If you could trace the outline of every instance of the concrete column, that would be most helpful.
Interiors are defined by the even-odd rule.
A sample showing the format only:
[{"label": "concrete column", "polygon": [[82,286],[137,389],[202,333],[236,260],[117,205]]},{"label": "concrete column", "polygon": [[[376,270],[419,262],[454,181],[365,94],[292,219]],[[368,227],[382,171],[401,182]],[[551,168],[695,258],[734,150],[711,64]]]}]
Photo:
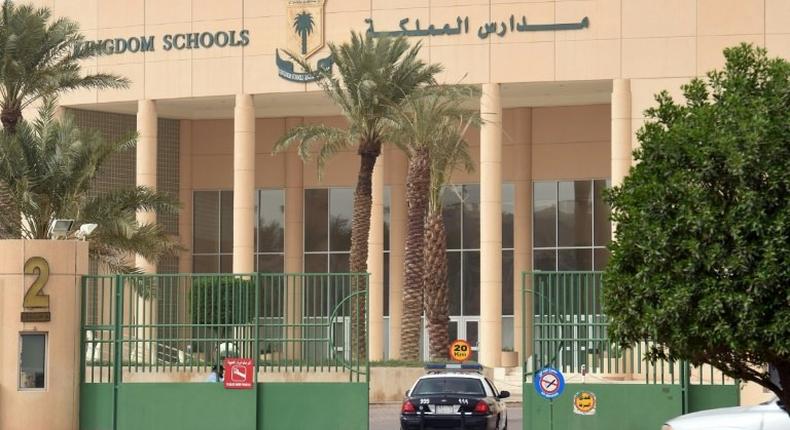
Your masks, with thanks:
[{"label": "concrete column", "polygon": [[[304,216],[303,205],[304,199],[303,176],[303,163],[295,149],[295,147],[284,153],[286,182],[285,189],[284,238],[284,272],[289,273],[298,273],[303,272],[303,222]],[[296,276],[288,279],[285,308],[286,320],[291,327],[288,332],[288,338],[293,339],[301,338],[301,330],[293,325],[302,324],[303,312],[302,306],[303,286],[300,280]],[[287,356],[296,359],[301,357],[302,345],[293,341],[288,347]],[[287,130],[303,123],[302,118],[288,118],[284,121]]]},{"label": "concrete column", "polygon": [[236,94],[234,117],[234,180],[233,215],[233,273],[250,273],[255,270],[254,259],[255,196],[255,112],[251,95],[245,94]]},{"label": "concrete column", "polygon": [[388,169],[391,180],[390,187],[390,246],[389,297],[389,359],[400,359],[400,336],[402,316],[402,296],[404,255],[405,247],[407,216],[406,193],[405,181],[408,163],[406,155],[400,150],[391,150]]},{"label": "concrete column", "polygon": [[[611,100],[611,186],[618,186],[622,184],[624,179],[628,174],[632,163],[632,135],[631,112],[631,87],[629,79],[614,79]],[[620,364],[625,374],[633,373],[633,351],[629,350],[624,353]],[[617,225],[612,224],[612,235]]]},{"label": "concrete column", "polygon": [[631,99],[630,80],[626,79],[615,79],[613,82],[613,88],[611,98],[611,180],[612,186],[616,186],[620,185],[628,174],[632,160],[632,148],[631,141],[632,137],[631,116]]},{"label": "concrete column", "polygon": [[[516,124],[515,128],[517,165],[516,176],[514,183],[515,198],[514,217],[514,285],[513,292],[514,314],[514,350],[518,352],[520,361],[532,354],[532,311],[531,294],[526,295],[526,309],[522,310],[523,273],[531,270],[532,264],[531,218],[532,206],[532,110],[528,108],[520,108],[516,110]],[[522,346],[522,332],[526,330],[526,344]],[[526,325],[522,323],[526,311]]]},{"label": "concrete column", "polygon": [[[155,190],[157,186],[157,142],[158,130],[156,106],[154,100],[139,100],[138,104],[137,121],[138,139],[136,147],[136,185],[148,187]],[[156,264],[149,262],[140,256],[136,256],[135,264],[147,273],[156,273],[157,269]],[[157,221],[155,212],[143,211],[137,213],[137,219],[140,224],[153,224]]]},{"label": "concrete column", "polygon": [[384,166],[387,161],[383,151],[379,161],[375,164],[372,180],[372,202],[368,248],[367,268],[370,275],[368,288],[369,294],[368,298],[369,320],[369,348],[368,353],[370,361],[379,361],[384,359],[383,304],[384,282],[384,203]]},{"label": "concrete column", "polygon": [[479,353],[480,363],[487,367],[498,367],[501,360],[502,282],[501,278],[502,262],[502,203],[501,198],[502,176],[502,110],[499,84],[483,84],[480,109],[484,123],[481,128],[480,159],[480,245],[481,249],[480,286],[480,348]]},{"label": "concrete column", "polygon": [[179,202],[182,204],[179,216],[179,236],[180,244],[186,250],[179,254],[179,271],[183,273],[192,273],[193,205],[192,172],[192,120],[180,120],[179,165]]},{"label": "concrete column", "polygon": [[[178,198],[181,205],[178,222],[179,242],[184,249],[179,255],[178,270],[182,273],[191,273],[193,269],[192,247],[193,243],[193,198],[192,175],[192,120],[179,120],[179,193]],[[190,307],[188,294],[182,294],[178,299],[178,321],[187,321],[187,311]],[[179,329],[180,337],[187,338],[192,335],[191,329],[184,327]]]}]

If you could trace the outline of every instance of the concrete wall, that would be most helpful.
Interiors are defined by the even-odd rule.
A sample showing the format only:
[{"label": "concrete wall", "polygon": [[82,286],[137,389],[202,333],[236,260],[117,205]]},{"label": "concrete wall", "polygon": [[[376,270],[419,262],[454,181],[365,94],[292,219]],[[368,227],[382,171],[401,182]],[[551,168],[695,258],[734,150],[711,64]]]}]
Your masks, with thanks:
[{"label": "concrete wall", "polygon": [[[78,413],[79,363],[79,334],[80,276],[88,273],[88,243],[75,241],[19,240],[1,240],[0,245],[0,354],[0,429],[25,429],[76,430]],[[47,333],[45,372],[45,390],[19,390],[19,379],[20,333]],[[23,297],[37,276],[24,274],[24,264],[30,257],[43,257],[49,264],[50,276],[42,291],[48,295],[51,321],[38,323],[22,323],[20,315],[23,310]]]},{"label": "concrete wall", "polygon": [[[790,57],[790,7],[785,0],[558,0],[550,1],[444,0],[439,1],[327,0],[325,7],[325,40],[339,42],[349,38],[349,30],[366,31],[365,18],[373,18],[376,30],[397,30],[401,18],[410,18],[409,29],[418,18],[423,26],[455,24],[457,16],[469,17],[469,32],[451,36],[413,37],[424,43],[423,58],[446,65],[442,79],[452,83],[463,77],[469,83],[500,82],[533,82],[633,78],[640,97],[647,97],[657,88],[675,85],[679,79],[697,75],[722,64],[722,48],[744,41],[767,47],[773,55]],[[213,96],[240,93],[279,93],[313,91],[315,86],[285,81],[277,76],[274,50],[288,48],[293,41],[285,1],[139,0],[30,0],[36,4],[50,6],[56,15],[77,18],[89,39],[156,35],[155,52],[113,55],[101,58],[87,65],[91,70],[120,72],[134,81],[126,90],[76,93],[64,100],[66,104]],[[165,34],[249,29],[249,46],[163,51],[162,38]],[[484,22],[508,22],[510,16],[526,16],[530,24],[578,22],[587,15],[590,28],[561,32],[509,32],[503,36],[492,35],[482,40],[477,34]],[[635,112],[641,112],[642,103],[634,103]],[[325,47],[314,59],[327,56]]]},{"label": "concrete wall", "polygon": [[[587,105],[585,106],[539,107],[528,109],[505,109],[503,116],[503,181],[514,182],[523,166],[519,163],[518,146],[532,142],[532,171],[534,180],[565,179],[600,179],[610,177],[610,105]],[[233,189],[233,120],[195,120],[185,122],[190,127],[191,143],[191,183],[194,190]],[[286,124],[291,118],[257,118],[256,123],[256,174],[255,187],[260,188],[283,188],[285,184],[285,154],[272,155],[274,143],[286,131]],[[354,187],[357,175],[358,157],[354,148],[337,155],[327,163],[324,174],[320,181],[314,162],[306,165],[303,174],[304,187]],[[460,171],[454,173],[452,183],[479,183],[479,166],[480,146],[479,131],[472,130],[466,135],[470,145],[470,152],[478,167],[472,174]],[[342,126],[344,121],[339,117],[306,117],[304,122],[322,122],[326,124]],[[385,186],[392,183],[386,164],[385,169]],[[397,148],[389,147],[384,150],[384,160],[392,159],[387,155]],[[525,130],[519,124],[531,121],[532,127]]]}]

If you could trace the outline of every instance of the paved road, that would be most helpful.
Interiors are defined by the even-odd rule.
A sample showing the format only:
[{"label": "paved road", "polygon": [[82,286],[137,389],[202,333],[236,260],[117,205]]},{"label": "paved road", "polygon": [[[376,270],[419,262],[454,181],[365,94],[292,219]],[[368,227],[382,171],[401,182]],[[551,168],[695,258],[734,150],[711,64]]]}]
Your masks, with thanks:
[{"label": "paved road", "polygon": [[[386,404],[382,405],[370,405],[370,430],[399,430],[399,425],[398,420],[399,416],[400,404]],[[522,411],[520,403],[508,403],[508,424],[509,430],[520,430],[522,423]]]}]

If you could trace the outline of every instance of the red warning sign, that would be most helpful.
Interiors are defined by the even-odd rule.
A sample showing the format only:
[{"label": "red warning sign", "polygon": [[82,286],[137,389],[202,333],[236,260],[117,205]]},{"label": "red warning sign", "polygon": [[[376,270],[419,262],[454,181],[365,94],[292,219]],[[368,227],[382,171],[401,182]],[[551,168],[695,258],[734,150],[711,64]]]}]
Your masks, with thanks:
[{"label": "red warning sign", "polygon": [[254,373],[252,359],[248,358],[225,358],[223,363],[224,367],[224,389],[252,389],[253,387]]}]

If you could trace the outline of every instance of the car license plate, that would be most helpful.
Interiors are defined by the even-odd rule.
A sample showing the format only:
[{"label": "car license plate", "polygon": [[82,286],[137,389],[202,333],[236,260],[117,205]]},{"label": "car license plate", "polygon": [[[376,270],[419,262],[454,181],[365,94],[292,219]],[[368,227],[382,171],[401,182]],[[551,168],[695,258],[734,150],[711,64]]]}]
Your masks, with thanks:
[{"label": "car license plate", "polygon": [[436,407],[436,411],[435,413],[439,415],[447,415],[454,414],[455,412],[456,407],[453,405],[437,405]]}]

